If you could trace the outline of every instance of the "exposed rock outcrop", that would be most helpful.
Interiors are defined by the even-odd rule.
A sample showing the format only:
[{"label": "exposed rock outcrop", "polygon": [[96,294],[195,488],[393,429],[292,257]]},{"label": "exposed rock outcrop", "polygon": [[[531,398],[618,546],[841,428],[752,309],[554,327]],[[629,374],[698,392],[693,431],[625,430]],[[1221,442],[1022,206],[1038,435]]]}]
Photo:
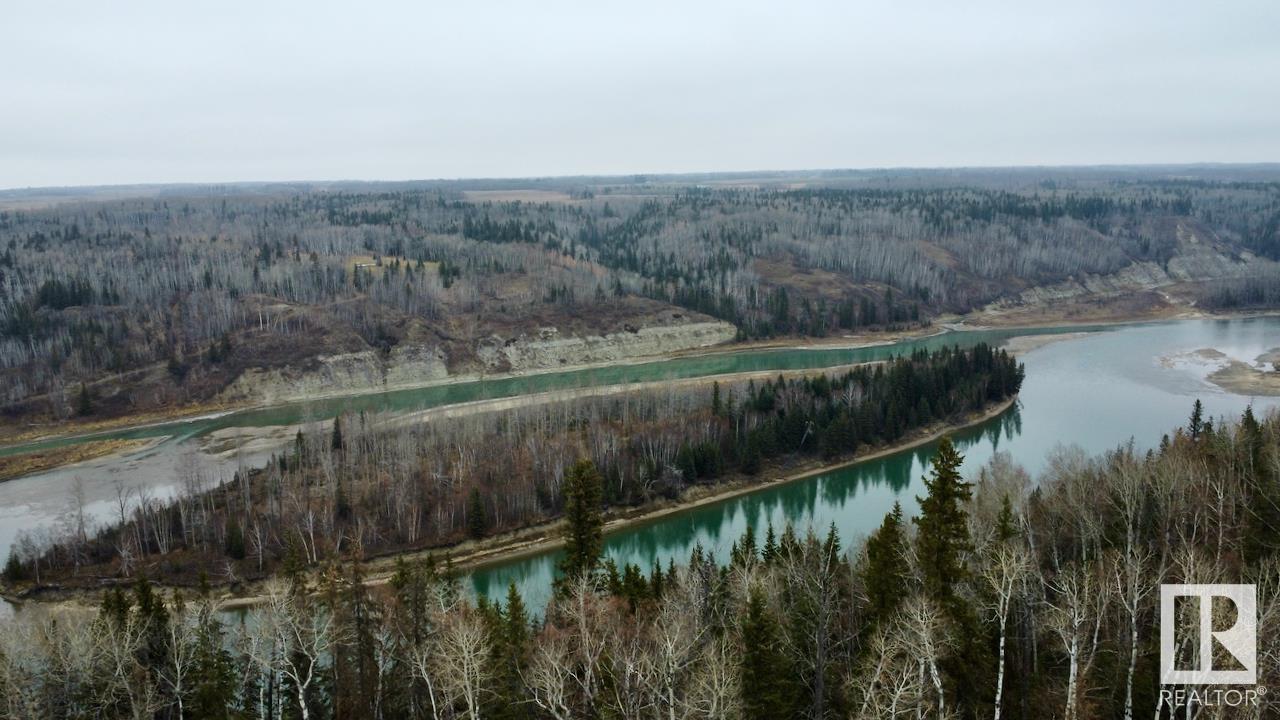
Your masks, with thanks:
[{"label": "exposed rock outcrop", "polygon": [[375,350],[320,356],[304,365],[273,368],[251,368],[245,371],[221,393],[221,399],[233,402],[247,401],[256,404],[273,404],[329,395],[381,391],[446,379],[449,375],[443,354],[436,348],[420,345],[408,345],[394,348],[386,355]]},{"label": "exposed rock outcrop", "polygon": [[520,371],[617,361],[709,346],[733,340],[737,330],[732,324],[721,322],[698,322],[678,325],[654,327],[625,327],[623,331],[599,335],[561,337],[556,328],[542,328],[534,338],[523,335],[507,339],[491,337],[479,343],[476,353],[487,369],[495,371]]},{"label": "exposed rock outcrop", "polygon": [[[413,387],[449,379],[459,368],[448,368],[445,352],[435,345],[405,343],[385,354],[374,350],[319,356],[304,364],[245,370],[222,392],[219,399],[228,402],[247,402],[257,405],[295,401],[331,395],[385,391]],[[735,339],[736,327],[725,322],[696,322],[648,327],[625,327],[622,331],[602,335],[562,336],[556,327],[543,327],[534,336],[522,335],[507,340],[494,336],[479,342],[474,353],[488,372],[517,372],[628,360],[714,345]]]},{"label": "exposed rock outcrop", "polygon": [[1087,275],[1058,283],[1030,288],[1015,295],[992,304],[987,311],[1027,305],[1044,305],[1088,296],[1102,298],[1155,290],[1180,283],[1256,276],[1275,268],[1276,264],[1247,252],[1233,253],[1188,227],[1180,225],[1176,228],[1179,252],[1164,265],[1154,262],[1135,262],[1114,273],[1103,275]]}]

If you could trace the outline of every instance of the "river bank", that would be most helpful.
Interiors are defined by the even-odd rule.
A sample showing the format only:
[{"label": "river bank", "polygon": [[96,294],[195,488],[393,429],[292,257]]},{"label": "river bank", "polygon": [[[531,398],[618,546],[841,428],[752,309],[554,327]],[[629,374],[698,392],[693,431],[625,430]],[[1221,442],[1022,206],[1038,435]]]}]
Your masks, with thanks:
[{"label": "river bank", "polygon": [[[654,355],[637,356],[608,362],[567,365],[501,373],[468,372],[417,382],[400,382],[375,390],[336,390],[311,394],[305,402],[312,402],[467,384],[529,378],[560,373],[602,370],[677,359],[706,357],[758,350],[818,349],[831,350],[853,350],[891,345],[898,342],[948,333],[946,328],[930,327],[917,333],[892,331],[824,339],[809,339],[797,344],[797,339],[737,342]],[[257,411],[300,402],[291,401],[280,403],[213,403],[175,408],[170,411],[85,422],[72,420],[67,427],[42,426],[0,436],[0,453],[21,453],[24,446],[48,442],[73,442],[88,441],[106,434],[125,432],[174,423],[194,422],[241,412]]]},{"label": "river bank", "polygon": [[1202,376],[1205,381],[1214,385],[1226,392],[1242,396],[1280,396],[1280,371],[1276,370],[1280,362],[1280,348],[1272,348],[1254,357],[1237,357],[1216,348],[1206,347],[1164,356],[1158,360],[1162,366],[1172,368],[1185,368]]},{"label": "river bank", "polygon": [[[686,358],[714,357],[752,351],[825,350],[851,350],[880,347],[952,333],[989,330],[1042,330],[1055,327],[1090,326],[1120,326],[1180,319],[1233,319],[1275,315],[1276,311],[1247,311],[1228,313],[1211,313],[1183,307],[1176,312],[1139,313],[1101,318],[1062,318],[1051,313],[1018,315],[1016,322],[1004,315],[983,311],[962,315],[940,316],[930,325],[914,329],[851,334],[821,338],[783,338],[749,341],[738,341],[650,356],[640,356],[607,362],[549,367],[516,372],[486,374],[471,372],[417,382],[403,382],[374,391],[339,390],[314,393],[306,402],[313,402],[466,384],[530,378],[557,373],[602,370]],[[76,443],[115,434],[138,431],[163,425],[193,423],[236,413],[263,410],[281,406],[277,403],[238,402],[234,403],[212,403],[174,408],[168,411],[86,422],[72,421],[68,426],[40,426],[0,435],[0,455],[21,454],[28,445],[33,450],[46,443]]]},{"label": "river bank", "polygon": [[[698,486],[686,491],[678,500],[653,502],[640,507],[606,511],[603,533],[607,536],[653,523],[704,507],[877,460],[928,444],[955,432],[984,423],[1008,411],[1017,401],[1016,396],[977,413],[946,423],[938,423],[918,430],[901,442],[878,448],[836,463],[826,463],[816,460],[794,463],[783,462],[767,464],[758,476],[735,475],[712,486]],[[374,587],[384,585],[391,579],[399,562],[421,560],[431,557],[460,571],[469,571],[555,550],[564,544],[559,534],[561,522],[554,520],[482,540],[370,557],[363,560],[366,586]],[[43,586],[19,592],[7,587],[0,597],[19,607],[24,605],[90,607],[98,603],[105,578],[85,578],[93,587]],[[214,584],[215,598],[220,608],[227,610],[251,607],[263,601],[263,579],[242,584],[234,590],[227,584]],[[190,591],[190,587],[162,586],[166,589]]]},{"label": "river bank", "polygon": [[[379,422],[375,420],[370,426],[377,429],[400,427],[431,421],[460,418],[485,413],[510,411],[539,405],[644,392],[660,387],[665,390],[708,388],[717,383],[727,384],[769,380],[779,377],[792,378],[821,374],[836,375],[858,367],[880,364],[883,360],[836,365],[818,369],[748,371],[680,379],[592,386],[462,402],[393,415]],[[202,450],[207,453],[224,455],[247,447],[256,452],[277,451],[293,442],[297,431],[304,429],[305,424],[267,427],[235,427],[214,431],[206,437]]]},{"label": "river bank", "polygon": [[[1128,323],[1067,342],[1045,344],[1025,355],[1027,374],[1016,410],[954,435],[966,453],[966,474],[974,473],[995,452],[1008,452],[1033,475],[1044,469],[1055,448],[1067,443],[1096,454],[1111,450],[1122,438],[1134,438],[1140,448],[1152,448],[1162,433],[1185,417],[1195,399],[1203,399],[1206,416],[1236,416],[1251,404],[1257,414],[1276,407],[1276,400],[1215,392],[1205,386],[1202,375],[1163,365],[1158,359],[1194,348],[1220,346],[1250,359],[1275,347],[1280,318],[1250,314],[1249,319],[1215,319],[1162,323]],[[821,528],[835,522],[842,532],[869,533],[897,499],[910,506],[927,458],[927,451],[878,453],[879,461],[863,455],[844,471],[814,463],[811,469],[824,473],[808,482],[779,483],[756,477],[750,491],[734,500],[731,483],[695,488],[682,498],[684,511],[640,518],[648,512],[678,508],[677,502],[611,515],[630,522],[612,525],[605,550],[618,562],[635,562],[644,566],[687,558],[691,548],[698,545],[727,558],[729,540],[738,538],[746,524],[798,522]],[[545,541],[555,538],[555,525],[547,523],[478,544],[469,542],[433,550],[440,558],[447,554],[469,569],[468,580],[474,590],[496,600],[513,581],[528,598],[545,598],[556,562]],[[12,522],[31,517],[32,493],[45,492],[45,483],[27,484],[6,503],[16,508]],[[794,466],[769,469],[768,479],[804,475],[806,467]],[[967,338],[999,345],[1018,335],[1001,332]],[[761,366],[737,357],[733,363],[714,363],[715,370]],[[886,351],[830,358],[834,362],[888,355]],[[253,594],[249,585],[239,593],[223,592],[229,602]],[[394,558],[369,560],[377,568],[393,568]],[[945,337],[911,345],[936,346],[953,342]],[[718,497],[698,506],[692,504],[712,493]],[[51,514],[61,506],[51,501]]]},{"label": "river bank", "polygon": [[162,439],[140,440],[111,439],[111,440],[92,441],[41,451],[0,457],[0,482],[56,468],[78,466],[93,460],[124,457],[124,455],[148,449],[158,443]]},{"label": "river bank", "polygon": [[1016,358],[1038,349],[1055,343],[1077,339],[1088,334],[1084,332],[1074,332],[1057,335],[1021,335],[1009,338],[1000,346]]}]

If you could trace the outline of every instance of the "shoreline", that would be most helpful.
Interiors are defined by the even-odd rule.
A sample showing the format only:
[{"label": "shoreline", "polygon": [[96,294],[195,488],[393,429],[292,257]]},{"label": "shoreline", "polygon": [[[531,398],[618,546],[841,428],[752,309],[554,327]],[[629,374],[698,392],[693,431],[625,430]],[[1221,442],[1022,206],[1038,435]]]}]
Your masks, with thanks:
[{"label": "shoreline", "polygon": [[[652,392],[658,389],[704,389],[714,383],[734,384],[755,380],[770,380],[777,377],[805,377],[817,374],[840,374],[860,367],[877,365],[885,361],[870,361],[807,369],[773,370],[757,370],[679,379],[588,386],[503,397],[473,400],[393,414],[371,423],[370,427],[387,430],[430,421],[443,420],[519,410],[532,407],[585,399],[599,399],[634,393]],[[292,442],[294,432],[306,424],[228,428],[214,431],[202,437],[215,444],[231,442],[249,444],[277,435],[278,441],[258,449],[275,450]],[[216,456],[234,452],[234,447],[223,449],[204,445],[200,452]]]},{"label": "shoreline", "polygon": [[[879,448],[873,452],[833,463],[825,464],[820,461],[805,463],[782,477],[765,478],[755,482],[745,482],[740,479],[722,483],[709,494],[684,502],[678,501],[670,505],[642,511],[636,514],[606,520],[602,533],[607,536],[625,530],[639,527],[697,509],[791,484],[902,453],[939,440],[948,435],[982,424],[1004,414],[1020,399],[1016,395],[979,413],[970,415],[958,421],[924,427],[902,442]],[[449,558],[455,568],[474,570],[545,552],[563,546],[563,538],[547,538],[541,541],[517,548],[507,548],[500,550],[479,550],[459,558]]]},{"label": "shoreline", "polygon": [[[744,480],[744,476],[717,485],[707,494],[647,509],[639,508],[614,514],[608,513],[601,533],[606,536],[637,528],[701,508],[802,481],[911,450],[939,440],[947,435],[979,425],[1002,415],[1019,401],[1016,395],[981,412],[953,422],[923,428],[902,442],[835,463],[809,462],[775,477],[761,477],[753,482]],[[397,560],[411,561],[433,557],[437,563],[448,562],[454,570],[469,572],[553,551],[563,546],[565,540],[557,534],[562,521],[556,520],[511,531],[506,538],[495,538],[496,542],[455,554],[451,553],[475,541],[465,541],[454,546],[394,553],[371,557],[363,562],[366,587],[378,587],[389,583]],[[265,598],[260,593],[246,596],[222,598],[217,603],[219,610],[248,609],[262,603]]]},{"label": "shoreline", "polygon": [[1214,348],[1203,348],[1166,355],[1158,358],[1159,364],[1167,368],[1187,368],[1200,371],[1202,380],[1225,393],[1242,397],[1275,397],[1280,395],[1280,347],[1270,349],[1248,361]]},{"label": "shoreline", "polygon": [[1171,316],[1136,317],[1110,320],[1067,320],[1055,319],[1019,324],[968,324],[969,320],[981,321],[981,315],[939,316],[932,325],[912,331],[889,331],[836,338],[789,338],[772,340],[737,342],[688,349],[662,355],[642,356],[604,363],[596,363],[493,374],[467,373],[419,383],[405,383],[373,390],[337,391],[285,402],[235,405],[211,403],[195,406],[191,414],[184,414],[181,408],[175,408],[171,414],[157,413],[140,423],[130,423],[128,418],[104,420],[98,428],[84,432],[74,430],[64,433],[55,431],[34,435],[29,431],[0,441],[0,457],[13,456],[42,451],[42,443],[75,443],[93,441],[113,434],[212,419],[234,414],[343,398],[384,394],[490,380],[499,381],[562,372],[578,372],[691,358],[757,351],[814,350],[850,350],[889,346],[898,343],[961,332],[1039,330],[1049,328],[1102,327],[1174,322],[1199,319],[1245,319],[1280,315],[1278,310],[1256,310],[1222,313],[1210,313],[1195,310]]},{"label": "shoreline", "polygon": [[646,355],[605,362],[540,368],[491,374],[468,372],[432,380],[391,385],[375,389],[341,390],[273,403],[206,403],[188,407],[190,413],[181,412],[185,408],[174,408],[172,415],[162,412],[144,415],[142,422],[130,423],[128,416],[99,421],[102,425],[86,431],[71,430],[67,432],[31,430],[0,440],[0,453],[22,454],[21,448],[46,442],[75,441],[91,441],[101,436],[174,424],[196,422],[234,414],[350,397],[379,395],[460,384],[510,380],[557,373],[590,371],[684,359],[756,351],[817,350],[851,350],[892,345],[899,342],[946,334],[953,331],[941,326],[929,326],[934,331],[920,334],[887,332],[879,339],[873,339],[877,334],[841,338],[826,342],[818,338],[796,338],[787,340],[809,340],[795,344],[783,340],[731,342],[657,355]]},{"label": "shoreline", "polygon": [[[938,423],[919,429],[901,442],[833,463],[814,460],[789,468],[769,468],[754,480],[739,474],[700,493],[701,487],[694,488],[679,500],[607,513],[602,532],[606,536],[637,528],[691,511],[902,453],[936,441],[950,434],[977,426],[1002,415],[1019,401],[1016,395],[979,412],[948,423]],[[379,587],[389,582],[399,561],[411,561],[434,557],[437,562],[448,562],[454,570],[471,571],[553,551],[564,545],[564,539],[558,535],[562,521],[558,519],[522,528],[479,542],[469,540],[453,545],[376,555],[362,561],[366,587]],[[99,591],[86,588],[59,588],[51,587],[38,592],[48,597],[23,597],[7,591],[0,596],[18,608],[27,605],[46,607],[97,605]],[[216,607],[220,610],[249,609],[263,602],[261,587],[269,577],[249,583],[249,595],[231,595],[225,586],[214,586]],[[157,588],[166,590],[189,589],[184,586],[155,583]]]},{"label": "shoreline", "polygon": [[94,440],[62,446],[50,449],[0,456],[0,483],[53,471],[88,466],[96,462],[118,459],[149,450],[165,439],[165,437],[147,439],[114,439]]},{"label": "shoreline", "polygon": [[1210,312],[1193,308],[1179,313],[1167,315],[1136,316],[1114,319],[1049,319],[1024,323],[1015,322],[1007,324],[966,324],[968,319],[981,319],[980,315],[968,316],[951,316],[960,320],[943,322],[943,316],[937,319],[940,324],[955,332],[974,331],[1030,330],[1049,328],[1098,327],[1124,326],[1150,324],[1163,324],[1193,320],[1241,320],[1280,316],[1280,309],[1245,310],[1222,312]]}]

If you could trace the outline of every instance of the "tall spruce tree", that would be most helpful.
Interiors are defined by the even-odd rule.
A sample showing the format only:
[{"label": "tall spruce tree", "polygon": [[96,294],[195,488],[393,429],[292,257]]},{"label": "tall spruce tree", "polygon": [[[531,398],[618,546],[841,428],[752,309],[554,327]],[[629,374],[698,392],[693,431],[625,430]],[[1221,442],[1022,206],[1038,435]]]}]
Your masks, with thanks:
[{"label": "tall spruce tree", "polygon": [[238,519],[234,514],[229,514],[225,524],[225,535],[224,550],[227,556],[237,560],[243,560],[246,556],[246,544],[244,534]]},{"label": "tall spruce tree", "polygon": [[230,652],[226,649],[223,628],[210,607],[206,605],[197,610],[199,618],[195,628],[195,643],[190,672],[191,687],[188,697],[184,698],[184,711],[188,717],[211,718],[239,717],[233,714],[237,691],[237,670]]},{"label": "tall spruce tree", "polygon": [[963,460],[948,437],[943,439],[933,460],[930,475],[924,479],[928,495],[918,499],[922,512],[913,520],[918,527],[917,550],[926,593],[944,609],[948,622],[948,631],[956,641],[952,652],[943,658],[940,665],[956,690],[954,701],[966,716],[976,714],[976,705],[985,700],[975,689],[990,686],[991,660],[985,649],[977,614],[956,590],[969,576],[965,557],[974,550],[968,528],[966,505],[971,497],[971,485],[963,480],[959,470]]},{"label": "tall spruce tree", "polygon": [[82,381],[77,404],[77,414],[83,417],[92,414],[93,410],[92,396],[86,384]]},{"label": "tall spruce tree", "polygon": [[484,537],[488,531],[489,525],[483,497],[478,488],[473,488],[469,496],[466,510],[468,533],[474,540]]},{"label": "tall spruce tree", "polygon": [[761,551],[761,559],[766,564],[773,562],[777,555],[778,551],[776,536],[772,522],[768,523],[765,541]]},{"label": "tall spruce tree", "polygon": [[1245,519],[1245,527],[1243,533],[1243,553],[1250,562],[1257,563],[1273,554],[1280,539],[1280,485],[1272,470],[1273,465],[1265,461],[1266,442],[1262,429],[1250,407],[1246,407],[1240,424],[1238,441],[1247,466],[1254,478],[1249,506],[1250,510]]},{"label": "tall spruce tree", "polygon": [[563,484],[565,527],[565,554],[560,564],[561,572],[566,579],[576,579],[594,572],[599,564],[603,549],[603,518],[602,514],[603,480],[592,462],[580,459],[567,473]]},{"label": "tall spruce tree", "polygon": [[900,504],[895,502],[893,510],[886,515],[880,527],[869,536],[866,542],[866,562],[861,574],[869,602],[869,610],[872,622],[882,621],[889,617],[907,594],[909,578],[906,560],[906,541],[903,514]]},{"label": "tall spruce tree", "polygon": [[334,417],[333,428],[331,438],[331,449],[336,452],[340,452],[345,448],[345,444],[341,424],[341,415]]},{"label": "tall spruce tree", "polygon": [[492,680],[490,684],[491,695],[487,704],[486,716],[503,720],[512,720],[531,717],[522,679],[527,667],[531,632],[528,616],[523,600],[514,582],[508,585],[505,609],[501,604],[489,605],[481,596],[479,609],[484,613],[492,642],[491,656]]},{"label": "tall spruce tree", "polygon": [[1013,509],[1012,501],[1007,493],[1002,498],[1000,511],[996,519],[995,530],[996,538],[1001,542],[1007,542],[1017,537],[1020,533],[1017,517]]},{"label": "tall spruce tree", "polygon": [[966,505],[971,497],[971,484],[964,481],[959,470],[964,458],[957,451],[949,438],[943,438],[932,461],[930,475],[923,480],[928,492],[924,498],[917,497],[921,511],[913,521],[919,529],[917,547],[926,593],[946,606],[953,605],[955,586],[966,578],[964,556],[973,549],[968,529]]},{"label": "tall spruce tree", "polygon": [[741,538],[732,545],[730,553],[730,565],[737,567],[751,567],[758,559],[754,527],[748,524]]},{"label": "tall spruce tree", "polygon": [[762,592],[758,589],[752,589],[741,626],[742,653],[741,658],[741,686],[744,720],[772,720],[791,717],[794,706],[793,670],[785,656],[783,629],[768,607]]},{"label": "tall spruce tree", "polygon": [[1246,407],[1240,422],[1240,439],[1243,446],[1245,458],[1250,468],[1257,474],[1265,474],[1267,470],[1263,463],[1263,453],[1265,446],[1265,441],[1262,434],[1261,427],[1256,418],[1251,405]]}]

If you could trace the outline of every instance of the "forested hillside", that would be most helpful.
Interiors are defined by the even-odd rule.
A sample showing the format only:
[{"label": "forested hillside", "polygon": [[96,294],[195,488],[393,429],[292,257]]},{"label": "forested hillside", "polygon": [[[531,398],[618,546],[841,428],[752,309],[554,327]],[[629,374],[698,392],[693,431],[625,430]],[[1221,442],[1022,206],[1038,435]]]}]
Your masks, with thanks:
[{"label": "forested hillside", "polygon": [[14,418],[93,418],[216,400],[249,367],[310,369],[318,356],[366,352],[381,358],[382,373],[404,357],[428,358],[446,373],[511,370],[500,350],[540,338],[630,333],[714,318],[734,324],[741,339],[789,335],[817,337],[924,324],[943,313],[964,313],[988,307],[1051,306],[1059,314],[1111,305],[1140,316],[1194,301],[1216,308],[1271,306],[1276,301],[1280,236],[1280,176],[1266,169],[1188,169],[1173,171],[969,171],[740,176],[309,186],[136,189],[141,198],[92,201],[8,192],[0,209],[0,406]]},{"label": "forested hillside", "polygon": [[[589,460],[575,464],[565,480],[569,547],[556,597],[538,621],[513,589],[504,603],[471,602],[446,570],[427,563],[401,566],[390,586],[368,589],[359,563],[330,564],[316,574],[292,564],[248,623],[227,623],[200,591],[166,599],[145,581],[106,593],[97,616],[27,610],[0,639],[0,699],[12,717],[217,717],[596,718],[981,717],[1044,718],[1183,717],[1183,708],[1160,707],[1156,588],[1162,583],[1256,582],[1260,639],[1280,632],[1280,543],[1280,418],[1245,415],[1237,422],[1210,423],[1197,412],[1153,452],[1140,454],[1125,446],[1096,459],[1060,452],[1036,485],[1005,456],[998,456],[968,483],[957,473],[961,457],[945,442],[933,462],[922,497],[890,514],[866,541],[831,532],[759,527],[736,542],[730,563],[721,566],[699,549],[683,566],[620,569],[600,562],[600,501],[609,482]],[[1258,679],[1261,688],[1280,682],[1280,658],[1266,641],[1259,646]],[[1273,717],[1275,703],[1264,693],[1232,711],[1238,717]],[[1178,619],[1193,633],[1199,616],[1190,609]]]}]

